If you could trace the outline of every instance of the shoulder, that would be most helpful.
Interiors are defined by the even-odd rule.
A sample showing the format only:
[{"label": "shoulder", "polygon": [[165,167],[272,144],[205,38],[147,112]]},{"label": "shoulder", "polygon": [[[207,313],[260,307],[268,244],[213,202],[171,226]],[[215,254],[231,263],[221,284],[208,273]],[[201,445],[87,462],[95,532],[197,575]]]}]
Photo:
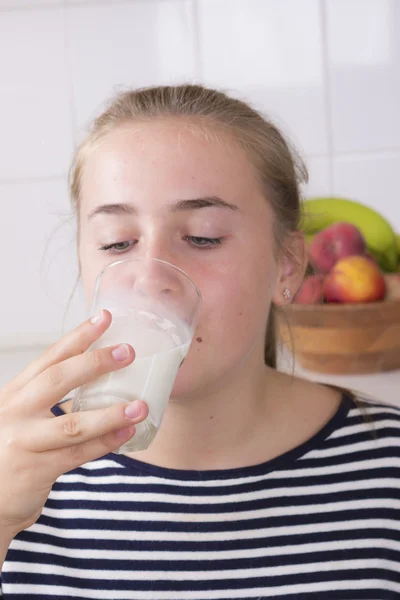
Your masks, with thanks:
[{"label": "shoulder", "polygon": [[339,435],[344,436],[352,437],[354,441],[359,440],[366,436],[376,442],[375,446],[386,447],[391,447],[397,451],[394,454],[398,453],[400,458],[400,407],[380,400],[371,399],[361,394],[352,394],[348,396],[349,406],[347,417]]},{"label": "shoulder", "polygon": [[335,472],[338,468],[345,474],[351,475],[354,480],[362,479],[372,486],[376,485],[372,481],[387,479],[391,479],[391,483],[400,481],[400,408],[384,402],[345,392],[340,408],[323,433],[322,437],[311,451],[306,454],[305,459],[311,460],[310,465],[324,467],[331,473],[332,468]]},{"label": "shoulder", "polygon": [[349,416],[367,418],[372,422],[376,422],[378,423],[384,421],[388,422],[396,428],[400,428],[400,405],[395,405],[391,403],[387,403],[382,400],[372,399],[362,394],[356,393],[358,394],[351,395],[352,404],[349,411]]}]

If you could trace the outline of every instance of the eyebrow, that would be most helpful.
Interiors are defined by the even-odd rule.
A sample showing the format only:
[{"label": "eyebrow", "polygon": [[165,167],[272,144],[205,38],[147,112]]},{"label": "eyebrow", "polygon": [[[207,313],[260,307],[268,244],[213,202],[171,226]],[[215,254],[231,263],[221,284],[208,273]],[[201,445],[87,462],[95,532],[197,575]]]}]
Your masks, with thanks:
[{"label": "eyebrow", "polygon": [[[228,209],[233,211],[238,210],[238,207],[223,200],[216,196],[212,196],[206,197],[185,200],[181,200],[174,204],[168,206],[168,210],[173,213],[186,211],[197,210],[209,207],[214,207]],[[106,204],[96,207],[88,216],[88,220],[90,220],[96,216],[101,214],[124,215],[136,215],[138,211],[133,205],[125,203],[115,203],[113,204]]]},{"label": "eyebrow", "polygon": [[216,196],[210,196],[201,198],[186,200],[182,200],[173,205],[169,206],[169,210],[172,212],[176,212],[190,210],[195,210],[203,208],[211,207],[215,207],[233,210],[238,210],[238,207],[225,201],[220,198]]}]

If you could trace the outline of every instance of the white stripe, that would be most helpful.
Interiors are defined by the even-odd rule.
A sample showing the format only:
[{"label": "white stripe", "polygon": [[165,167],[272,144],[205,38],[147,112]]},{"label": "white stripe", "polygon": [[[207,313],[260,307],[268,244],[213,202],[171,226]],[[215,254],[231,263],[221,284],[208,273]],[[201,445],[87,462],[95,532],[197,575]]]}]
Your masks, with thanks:
[{"label": "white stripe", "polygon": [[117,468],[120,469],[124,469],[125,467],[116,461],[108,459],[99,459],[99,460],[86,463],[80,467],[80,468],[92,471],[106,469],[113,469]]},{"label": "white stripe", "polygon": [[[372,404],[366,401],[367,406],[363,407],[367,413],[369,415],[384,414],[388,413],[398,417],[400,416],[400,408],[393,404],[386,404],[382,403]],[[352,416],[364,416],[364,411],[359,409],[358,407],[352,407],[347,415]]]},{"label": "white stripe", "polygon": [[[368,427],[375,422],[374,419],[369,420],[369,417],[375,416],[379,416],[384,415],[393,416],[393,426],[400,426],[400,421],[398,420],[400,416],[400,408],[393,405],[384,405],[382,406],[369,406],[365,407],[366,411],[361,411],[358,409],[351,409],[348,414],[348,418],[352,418],[356,417],[361,419],[362,423],[363,423]],[[350,425],[347,420],[344,424],[343,428]]]},{"label": "white stripe", "polygon": [[[229,600],[255,598],[259,600],[264,600],[266,592],[268,598],[305,593],[313,593],[329,591],[350,590],[360,591],[375,588],[400,593],[400,585],[393,582],[374,579],[364,579],[366,580],[321,582],[293,585],[286,585],[275,588],[260,588],[207,591],[157,592],[123,591],[101,590],[101,598],[105,600],[115,600],[116,594],[119,600],[220,600],[224,599]],[[99,590],[91,590],[61,586],[21,584],[13,584],[4,589],[8,593],[34,595],[44,595],[74,597],[78,596],[91,599],[98,600],[99,596]]]},{"label": "white stripe", "polygon": [[152,476],[145,477],[128,473],[92,477],[75,473],[65,474],[58,479],[59,482],[68,485],[79,483],[86,484],[90,486],[107,484],[140,485],[161,485],[177,487],[211,487],[215,488],[218,487],[225,488],[229,486],[236,486],[273,479],[299,479],[310,476],[316,477],[349,472],[355,472],[361,470],[381,469],[387,467],[393,466],[391,458],[377,458],[368,460],[356,461],[346,464],[340,464],[322,467],[308,468],[304,468],[293,470],[273,471],[262,475],[245,477],[233,479],[208,479],[204,481],[198,480],[176,480]]},{"label": "white stripe", "polygon": [[329,521],[332,513],[346,510],[367,510],[386,509],[399,510],[399,500],[389,498],[387,499],[365,499],[309,505],[277,507],[238,512],[216,513],[184,513],[128,511],[105,511],[97,509],[90,510],[78,509],[52,509],[45,507],[42,514],[60,519],[73,519],[80,518],[85,519],[120,520],[133,522],[137,521],[168,522],[189,522],[193,523],[224,522],[264,518],[304,515],[325,513]]},{"label": "white stripe", "polygon": [[[298,460],[304,460],[318,458],[318,459],[329,458],[358,452],[369,451],[373,451],[377,448],[386,448],[389,450],[400,447],[400,437],[395,438],[389,437],[384,439],[380,439],[361,442],[350,442],[349,444],[331,448],[318,448],[310,451]],[[399,462],[398,458],[394,459]]]},{"label": "white stripe", "polygon": [[349,490],[349,486],[353,491],[357,490],[390,488],[394,490],[400,489],[400,478],[375,478],[351,482],[327,483],[322,485],[289,487],[238,493],[215,496],[204,496],[138,492],[79,491],[71,490],[51,491],[49,499],[66,501],[70,500],[105,501],[147,503],[161,503],[214,505],[225,504],[229,502],[249,502],[261,499],[265,500],[282,497],[313,496],[318,494],[329,495]]},{"label": "white stripe", "polygon": [[[213,571],[206,570],[186,571],[134,571],[134,581],[177,581],[198,581],[239,579],[287,576],[309,573],[346,570],[371,569],[379,568],[398,573],[398,562],[382,559],[355,559],[353,560],[330,561],[267,567],[217,570]],[[22,563],[14,563],[13,572],[19,572],[49,575],[61,575],[85,579],[100,580],[109,579],[117,581],[131,579],[133,573],[128,570],[123,571],[113,570],[90,570],[64,567],[53,565]]]},{"label": "white stripe", "polygon": [[[400,542],[387,539],[380,539],[372,538],[370,539],[343,540],[328,542],[321,542],[295,545],[244,549],[240,550],[223,550],[203,551],[199,549],[194,551],[188,551],[154,550],[150,551],[138,550],[86,550],[62,548],[48,544],[37,544],[33,542],[14,542],[11,546],[13,550],[30,551],[36,551],[41,550],[43,554],[62,556],[69,556],[73,554],[74,558],[80,558],[84,559],[89,557],[95,560],[108,560],[112,562],[120,560],[157,562],[161,560],[176,561],[201,561],[205,562],[219,560],[240,560],[252,558],[264,558],[272,556],[290,556],[294,554],[311,554],[315,552],[328,552],[338,550],[351,550],[369,548],[400,551]],[[17,562],[5,562],[3,571],[18,571]],[[39,566],[35,563],[27,563],[32,565],[33,572],[37,572]],[[57,565],[49,565],[52,570]],[[307,526],[309,531],[304,533],[310,533],[311,527]],[[344,530],[338,526],[336,530]],[[87,568],[82,571],[88,572]]]},{"label": "white stripe", "polygon": [[[29,552],[40,552],[60,556],[71,556],[82,559],[89,558],[99,560],[147,560],[151,561],[168,560],[176,561],[187,560],[201,561],[252,558],[276,555],[288,555],[312,552],[325,545],[334,544],[339,547],[364,548],[364,540],[358,540],[331,542],[326,542],[318,544],[306,544],[296,545],[235,550],[195,551],[171,551],[165,550],[151,551],[120,550],[65,548],[49,544],[13,540],[10,546],[11,549]],[[241,532],[235,537],[230,536],[226,538],[227,541],[236,540],[252,539],[262,537],[273,537],[267,528],[255,536],[250,534],[253,532]],[[373,540],[368,547],[379,547],[381,543],[383,548],[391,546],[392,544],[389,540]],[[392,521],[387,523],[385,528],[379,521],[379,527],[390,531],[399,530],[400,525]],[[338,523],[335,527],[331,526],[327,531],[337,531],[346,530],[351,531],[353,527],[345,527],[346,523]],[[152,541],[166,541],[165,533],[163,538],[155,536]],[[397,541],[393,543],[393,549],[400,550],[400,545]],[[304,533],[312,533],[313,528],[310,524]],[[220,541],[221,537],[208,540],[201,539],[201,542],[208,541]],[[192,540],[185,540],[196,542],[198,534],[192,534],[197,537]],[[360,521],[356,523],[361,527],[364,522]],[[144,541],[139,535],[135,540]],[[291,530],[288,536],[292,535]],[[181,537],[180,542],[184,541]]]},{"label": "white stripe", "polygon": [[400,421],[397,421],[386,419],[383,420],[369,423],[364,422],[355,424],[340,428],[334,431],[327,439],[336,439],[347,436],[360,434],[361,433],[370,433],[372,429],[374,432],[378,432],[381,430],[389,428],[396,428],[400,430]]}]

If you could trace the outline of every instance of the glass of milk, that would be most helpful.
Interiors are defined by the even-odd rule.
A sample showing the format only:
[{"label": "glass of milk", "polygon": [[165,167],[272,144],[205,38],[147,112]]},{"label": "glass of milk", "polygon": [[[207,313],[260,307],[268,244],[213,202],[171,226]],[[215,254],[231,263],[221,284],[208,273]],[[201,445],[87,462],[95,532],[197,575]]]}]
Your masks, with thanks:
[{"label": "glass of milk", "polygon": [[133,363],[121,370],[107,374],[77,389],[73,401],[72,411],[84,411],[108,406],[118,403],[142,399],[148,404],[149,414],[146,420],[136,426],[136,435],[115,452],[125,453],[143,450],[149,447],[158,432],[174,383],[179,368],[187,355],[193,336],[201,304],[200,291],[186,273],[169,263],[154,258],[146,258],[138,260],[118,260],[108,265],[97,275],[89,315],[97,314],[101,309],[108,309],[112,315],[112,323],[106,332],[92,345],[92,349],[123,343],[131,344],[136,354]]}]

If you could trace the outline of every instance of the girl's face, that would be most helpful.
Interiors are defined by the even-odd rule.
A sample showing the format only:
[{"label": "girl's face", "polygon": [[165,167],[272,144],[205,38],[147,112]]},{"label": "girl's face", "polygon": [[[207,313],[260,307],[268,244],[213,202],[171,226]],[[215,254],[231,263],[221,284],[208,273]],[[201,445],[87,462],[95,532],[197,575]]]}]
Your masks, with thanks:
[{"label": "girl's face", "polygon": [[83,283],[87,296],[91,294],[96,276],[103,267],[114,260],[145,257],[159,258],[182,268],[197,285],[202,295],[203,303],[199,322],[189,354],[179,373],[173,393],[175,397],[204,393],[230,380],[246,361],[252,360],[262,365],[265,331],[271,300],[280,301],[283,286],[290,286],[291,269],[278,263],[273,252],[273,215],[268,203],[259,189],[254,170],[246,155],[236,142],[225,134],[223,138],[195,130],[182,121],[156,121],[126,125],[107,135],[92,152],[86,162],[83,176],[80,209],[80,258]]}]

